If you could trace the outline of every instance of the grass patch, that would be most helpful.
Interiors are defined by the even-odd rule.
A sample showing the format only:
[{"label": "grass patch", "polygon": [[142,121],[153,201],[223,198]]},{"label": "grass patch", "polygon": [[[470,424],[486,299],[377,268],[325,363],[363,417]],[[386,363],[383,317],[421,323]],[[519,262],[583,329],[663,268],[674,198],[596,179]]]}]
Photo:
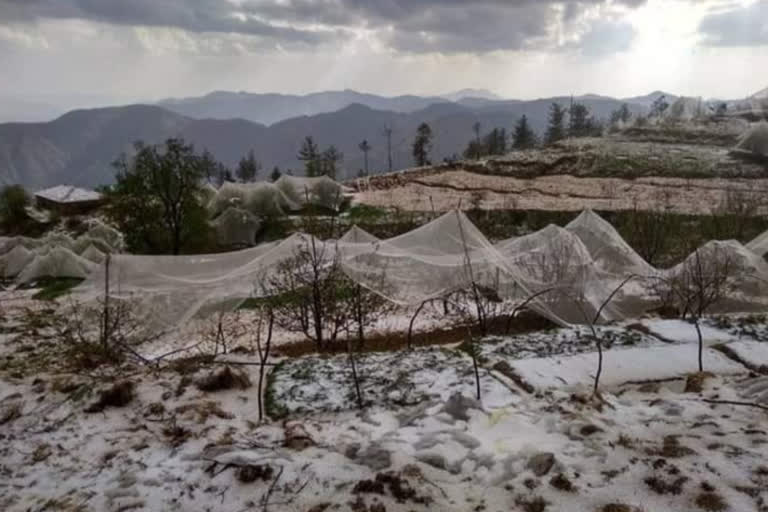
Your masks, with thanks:
[{"label": "grass patch", "polygon": [[267,386],[265,394],[265,411],[267,416],[273,419],[281,419],[287,417],[289,412],[285,406],[279,403],[276,397],[275,382],[277,374],[284,369],[287,361],[282,361],[276,365],[267,377]]},{"label": "grass patch", "polygon": [[247,389],[252,385],[250,379],[246,373],[238,370],[233,370],[228,366],[216,371],[212,372],[197,381],[196,385],[199,390],[208,392],[212,392],[231,389]]},{"label": "grass patch", "polygon": [[725,510],[729,507],[721,496],[715,492],[703,492],[695,499],[695,504],[701,509],[708,512],[720,512]]},{"label": "grass patch", "polygon": [[32,296],[33,300],[52,301],[69,293],[71,289],[80,284],[83,280],[79,278],[57,278],[48,277],[38,280],[36,286],[40,288],[40,290]]},{"label": "grass patch", "polygon": [[129,381],[122,381],[101,392],[97,401],[84,410],[89,413],[101,412],[108,407],[123,407],[131,402],[135,397],[135,386],[133,382]]}]

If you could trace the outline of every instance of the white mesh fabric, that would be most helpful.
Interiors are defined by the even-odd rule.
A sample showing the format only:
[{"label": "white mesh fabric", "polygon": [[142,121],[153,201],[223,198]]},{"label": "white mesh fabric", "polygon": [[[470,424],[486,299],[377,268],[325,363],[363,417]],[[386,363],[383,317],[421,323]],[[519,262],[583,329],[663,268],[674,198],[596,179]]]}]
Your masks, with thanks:
[{"label": "white mesh fabric", "polygon": [[101,264],[105,261],[106,254],[97,248],[93,245],[90,245],[79,255],[83,258],[96,264]]},{"label": "white mesh fabric", "polygon": [[63,247],[55,247],[43,254],[37,254],[33,260],[29,263],[19,275],[17,279],[19,283],[28,283],[44,277],[60,277],[83,278],[87,277],[94,269],[96,265],[86,259],[79,256],[70,250]]},{"label": "white mesh fabric", "polygon": [[341,185],[328,176],[310,177],[298,177],[287,175],[283,175],[274,183],[278,188],[284,192],[289,199],[300,204],[314,204],[333,209],[337,209],[340,202],[343,198],[343,189]]},{"label": "white mesh fabric", "polygon": [[225,210],[213,223],[219,245],[226,247],[241,246],[252,246],[255,241],[255,237],[260,228],[261,223],[257,217],[249,212],[240,208],[230,207]]},{"label": "white mesh fabric", "polygon": [[[154,256],[114,255],[110,262],[109,287],[112,296],[138,303],[151,324],[166,328],[175,326],[202,311],[234,307],[249,297],[273,293],[267,284],[279,266],[313,244],[326,263],[338,259],[343,272],[356,282],[394,303],[411,306],[477,285],[505,300],[518,303],[536,294],[531,308],[559,323],[590,323],[600,309],[599,321],[611,321],[635,317],[654,306],[651,284],[680,275],[686,262],[670,270],[654,269],[636,255],[609,224],[592,212],[585,212],[566,228],[549,226],[535,233],[502,242],[494,247],[462,212],[450,212],[412,231],[390,239],[380,240],[358,228],[353,228],[339,240],[322,242],[304,234],[296,234],[284,240],[241,251],[220,254],[185,256]],[[731,260],[739,271],[733,282],[734,290],[725,310],[742,311],[766,306],[768,266],[758,255],[736,242],[713,242],[700,249],[699,255],[707,257],[715,246]],[[99,266],[75,292],[81,300],[94,300],[103,296],[105,284],[104,266]],[[612,296],[606,307],[601,310],[601,305]]]},{"label": "white mesh fabric", "polygon": [[23,270],[35,257],[34,253],[19,243],[8,252],[0,257],[0,272],[4,279],[10,279],[19,275]]},{"label": "white mesh fabric", "polygon": [[568,224],[565,229],[575,234],[583,243],[591,257],[600,269],[606,272],[619,274],[628,273],[640,275],[652,275],[655,271],[619,234],[613,226],[591,210],[585,210],[575,219]]},{"label": "white mesh fabric", "polygon": [[768,158],[768,122],[760,122],[752,126],[742,137],[736,146],[737,150],[748,152],[760,157],[764,157]]}]

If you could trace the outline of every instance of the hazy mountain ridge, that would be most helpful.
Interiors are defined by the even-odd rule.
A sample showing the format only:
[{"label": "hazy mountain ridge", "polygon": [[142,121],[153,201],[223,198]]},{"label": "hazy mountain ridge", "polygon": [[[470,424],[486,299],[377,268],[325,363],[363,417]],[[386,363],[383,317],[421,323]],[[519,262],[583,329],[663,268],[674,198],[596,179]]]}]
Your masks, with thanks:
[{"label": "hazy mountain ridge", "polygon": [[303,95],[264,94],[218,91],[204,96],[179,99],[167,99],[158,103],[161,106],[184,116],[203,119],[226,119],[241,118],[254,122],[269,125],[294,117],[309,116],[337,111],[356,103],[362,104],[374,109],[408,113],[423,109],[434,103],[448,102],[449,100],[435,96],[424,97],[409,95],[387,97],[350,90],[321,92]]},{"label": "hazy mountain ridge", "polygon": [[[372,147],[369,156],[371,173],[387,171],[386,141],[383,131],[386,126],[392,127],[393,168],[397,169],[412,166],[411,145],[418,124],[428,121],[435,135],[431,157],[435,162],[462,152],[473,136],[472,125],[479,120],[483,133],[502,126],[510,133],[517,119],[524,114],[528,116],[532,126],[539,134],[543,133],[552,100],[568,105],[570,96],[529,101],[508,100],[492,102],[474,107],[448,102],[434,103],[411,113],[375,109],[356,103],[334,112],[292,118],[267,126],[242,119],[194,119],[151,104],[72,111],[48,123],[0,123],[0,183],[21,183],[31,189],[63,183],[90,186],[112,182],[114,178],[111,163],[123,152],[130,152],[133,142],[140,139],[148,143],[158,143],[169,137],[183,137],[200,149],[207,149],[228,166],[233,167],[251,148],[263,165],[265,175],[274,165],[300,173],[303,167],[296,157],[303,138],[311,134],[323,149],[332,144],[345,154],[340,177],[353,177],[363,166],[363,156],[357,145],[365,138]],[[622,101],[606,99],[578,99],[588,105],[595,115],[604,118],[621,105]],[[642,111],[643,107],[634,105],[633,110]]]}]

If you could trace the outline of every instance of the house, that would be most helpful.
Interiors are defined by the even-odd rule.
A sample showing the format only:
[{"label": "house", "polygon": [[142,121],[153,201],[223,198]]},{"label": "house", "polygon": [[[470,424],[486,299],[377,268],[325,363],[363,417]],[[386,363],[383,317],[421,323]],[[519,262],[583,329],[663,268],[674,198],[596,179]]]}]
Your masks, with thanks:
[{"label": "house", "polygon": [[55,211],[63,215],[73,215],[86,213],[102,205],[104,201],[104,197],[99,193],[95,191],[67,185],[59,185],[54,187],[39,191],[35,193],[35,200],[37,208]]}]

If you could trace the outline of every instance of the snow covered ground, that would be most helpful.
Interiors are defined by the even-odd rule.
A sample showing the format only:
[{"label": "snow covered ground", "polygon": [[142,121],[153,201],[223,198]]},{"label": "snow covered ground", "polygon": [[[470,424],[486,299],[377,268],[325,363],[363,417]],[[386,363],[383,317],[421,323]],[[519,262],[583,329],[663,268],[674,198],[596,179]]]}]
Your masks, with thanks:
[{"label": "snow covered ground", "polygon": [[[701,391],[686,392],[686,375],[696,369],[696,348],[690,337],[691,326],[650,318],[641,322],[648,330],[620,326],[600,328],[606,342],[601,401],[590,394],[598,356],[587,331],[576,327],[477,342],[481,397],[477,400],[474,368],[466,346],[429,347],[411,351],[365,354],[355,358],[366,409],[357,411],[350,362],[346,355],[276,359],[264,400],[273,420],[259,422],[256,387],[258,366],[234,365],[229,373],[241,376],[219,391],[210,387],[226,366],[181,360],[162,368],[126,365],[120,368],[69,369],[41,305],[30,318],[14,316],[37,301],[7,299],[0,331],[0,510],[324,511],[382,512],[413,511],[703,511],[720,510],[765,512],[768,508],[768,410],[768,376],[752,371],[712,345],[723,343],[751,366],[768,365],[768,345],[759,337],[739,336],[722,322],[707,323],[704,368],[714,374],[701,382]],[[106,404],[96,406],[106,390],[113,391]],[[239,360],[255,360],[255,355],[237,354]]]}]

